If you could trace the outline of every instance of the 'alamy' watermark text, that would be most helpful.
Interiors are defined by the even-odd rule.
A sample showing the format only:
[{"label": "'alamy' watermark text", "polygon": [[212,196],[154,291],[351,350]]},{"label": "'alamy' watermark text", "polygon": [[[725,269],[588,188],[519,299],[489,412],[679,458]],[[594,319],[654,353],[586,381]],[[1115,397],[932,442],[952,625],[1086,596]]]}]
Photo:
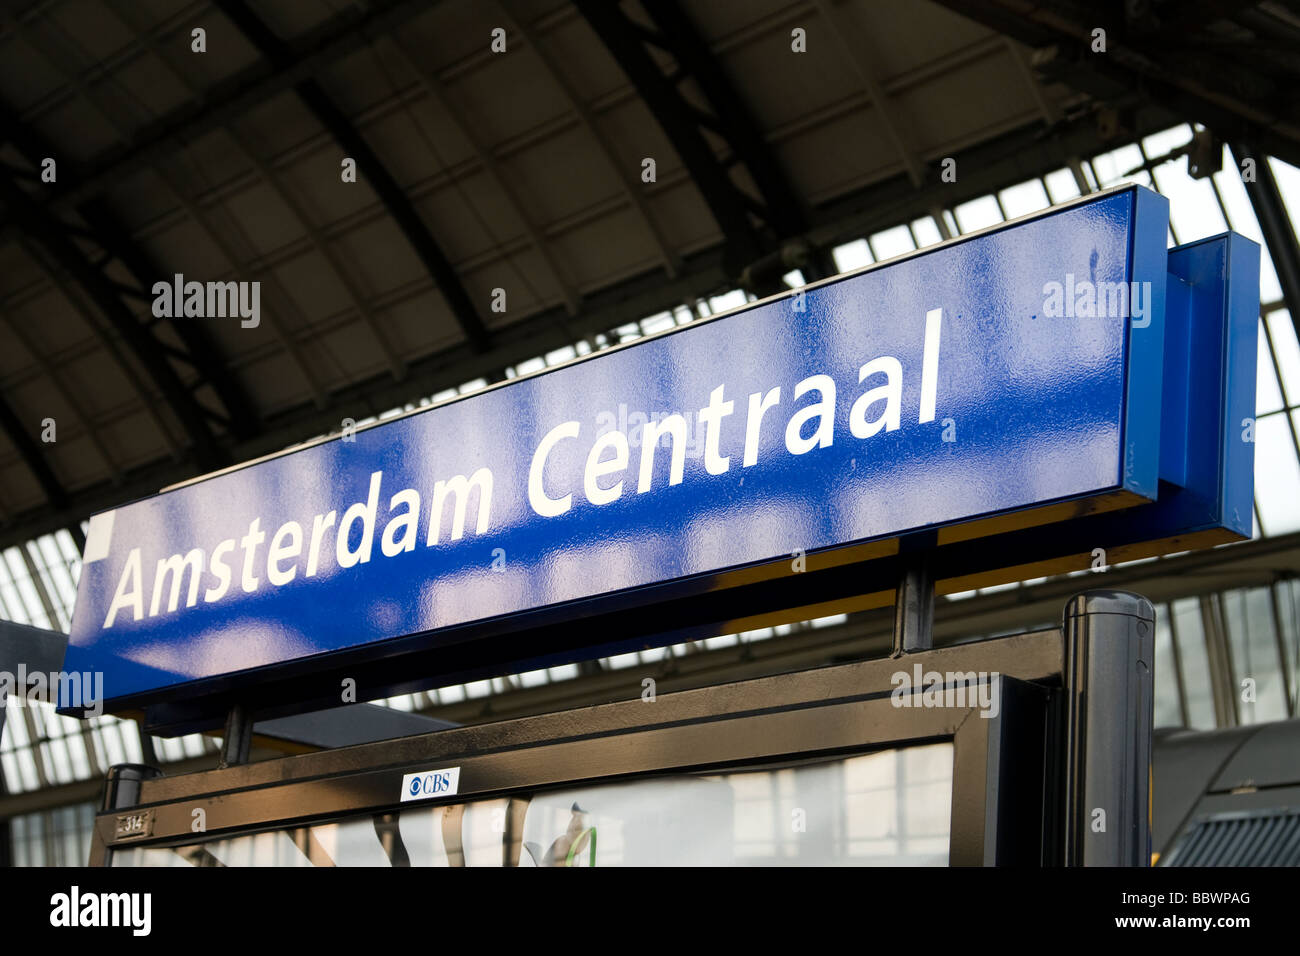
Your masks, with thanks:
[{"label": "'alamy' watermark text", "polygon": [[950,672],[924,671],[918,662],[911,671],[897,671],[890,677],[894,689],[891,693],[891,703],[896,707],[925,707],[978,708],[981,718],[995,718],[1000,711],[1000,697],[994,693],[993,686],[1000,672]]},{"label": "'alamy' watermark text", "polygon": [[155,283],[152,288],[153,295],[152,314],[158,318],[175,318],[186,317],[209,318],[240,317],[242,328],[256,328],[260,323],[260,281],[213,281],[207,282],[185,281],[183,274],[175,274],[171,282],[164,280]]}]

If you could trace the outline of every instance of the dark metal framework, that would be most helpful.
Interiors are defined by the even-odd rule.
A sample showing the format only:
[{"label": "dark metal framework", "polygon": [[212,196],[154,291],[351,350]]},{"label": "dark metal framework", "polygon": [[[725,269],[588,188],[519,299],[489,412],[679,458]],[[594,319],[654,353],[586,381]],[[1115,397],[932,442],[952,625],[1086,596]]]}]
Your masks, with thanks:
[{"label": "dark metal framework", "polygon": [[[1297,5],[1294,0],[1265,5],[1256,0],[1241,2],[1162,0],[1098,3],[1093,0],[1058,0],[1029,4],[1016,0],[939,0],[945,6],[1000,33],[1036,48],[1035,64],[1046,80],[1067,83],[1115,111],[1118,122],[1137,104],[1152,100],[1189,119],[1203,123],[1226,141],[1245,140],[1294,165],[1300,164],[1300,129],[1294,108],[1294,90],[1300,79],[1300,27],[1296,26]],[[1094,30],[1105,30],[1105,50],[1093,52]]]},{"label": "dark metal framework", "polygon": [[[220,444],[215,425],[226,431],[233,440],[247,440],[256,430],[252,405],[244,391],[216,358],[209,337],[199,325],[173,320],[169,322],[176,344],[161,340],[150,326],[138,319],[127,300],[150,302],[152,283],[170,274],[156,266],[100,200],[87,200],[74,210],[80,223],[56,215],[9,173],[0,175],[0,197],[7,219],[42,245],[56,263],[73,277],[134,354],[179,419],[193,444],[194,463],[201,468],[215,468],[230,463],[229,452]],[[24,126],[10,107],[0,108],[0,137],[18,150],[33,170],[39,170],[44,157],[56,158],[65,174],[76,175],[69,161],[36,131]],[[222,413],[201,404],[195,392],[208,385],[222,404]],[[174,359],[191,370],[194,380],[187,385],[172,363]],[[126,281],[107,272],[116,263],[120,265]],[[52,505],[65,500],[64,495],[50,495]],[[87,256],[85,244],[97,251]]]},{"label": "dark metal framework", "polygon": [[31,423],[25,423],[4,398],[0,395],[0,430],[7,435],[52,506],[58,508],[66,508],[68,504],[68,495],[46,459],[32,433]]},{"label": "dark metal framework", "polygon": [[[406,196],[402,188],[361,134],[315,79],[308,77],[294,84],[293,89],[312,114],[356,162],[360,173],[375,192],[430,275],[475,352],[485,353],[491,345],[490,336],[456,270]],[[242,0],[216,0],[216,5],[271,63],[277,72],[287,71],[296,64],[297,56],[289,45],[278,37]]]},{"label": "dark metal framework", "polygon": [[[1118,592],[1091,592],[1070,602],[1063,628],[671,694],[648,703],[640,698],[579,710],[449,730],[337,750],[174,777],[159,776],[151,767],[127,766],[111,770],[94,830],[91,865],[111,865],[113,851],[127,846],[178,847],[194,845],[195,810],[203,810],[205,840],[370,815],[378,818],[400,809],[404,774],[453,765],[460,768],[460,791],[442,803],[528,794],[578,783],[778,765],[949,740],[954,744],[949,860],[952,865],[1147,865],[1149,847],[1147,769],[1150,759],[1152,613],[1146,600]],[[966,697],[954,706],[898,706],[896,674],[916,669],[942,674],[945,687],[978,680],[998,704],[996,714],[984,713]],[[1099,806],[1115,821],[1102,835],[1089,826]],[[391,854],[395,866],[407,855]]]},{"label": "dark metal framework", "polygon": [[176,142],[187,142],[235,118],[311,76],[325,66],[401,26],[404,22],[430,9],[431,0],[374,0],[364,8],[350,6],[293,41],[286,57],[259,62],[217,85],[203,96],[181,106],[140,130],[130,141],[118,147],[75,176],[66,177],[50,202],[67,209],[108,190],[122,175],[172,151]]},{"label": "dark metal framework", "polygon": [[[807,216],[787,177],[764,140],[750,112],[676,0],[649,0],[643,6],[655,25],[655,29],[633,20],[621,4],[594,0],[574,0],[580,12],[628,76],[683,160],[725,237],[723,265],[729,275],[763,297],[785,288],[779,277],[791,268],[802,267],[813,280],[836,272],[823,250],[804,248],[780,249],[781,242],[801,236],[807,229]],[[744,164],[760,195],[753,197],[736,184],[729,168]],[[682,88],[691,79],[710,109],[702,110],[689,101]],[[731,152],[724,162],[710,145],[706,133],[724,141]],[[666,73],[648,45],[673,58],[671,71]]]},{"label": "dark metal framework", "polygon": [[[946,740],[955,744],[950,859],[954,865],[1040,862],[1041,834],[1025,818],[1042,800],[1042,739],[1048,692],[1040,683],[1060,678],[1061,634],[1054,631],[912,656],[905,662],[882,660],[663,696],[650,705],[638,699],[586,710],[445,731],[422,736],[172,778],[157,777],[136,768],[115,770],[130,781],[121,789],[111,778],[95,829],[91,865],[110,864],[113,849],[135,845],[170,847],[194,844],[193,810],[204,809],[207,839],[397,810],[403,774],[436,766],[460,766],[460,789],[453,802],[521,794],[589,781],[748,767],[793,759],[825,758]],[[971,707],[902,709],[890,702],[890,674],[915,662],[927,668],[974,670],[995,664],[1004,671],[990,690],[1000,697],[1000,714],[985,720]],[[147,814],[147,839],[119,835],[119,816]]]},{"label": "dark metal framework", "polygon": [[[234,461],[253,459],[300,441],[304,435],[336,429],[342,416],[392,407],[481,376],[500,375],[500,369],[573,344],[574,333],[586,338],[677,304],[734,287],[735,280],[723,265],[723,249],[715,249],[689,256],[678,276],[666,282],[658,269],[584,297],[582,314],[569,323],[563,307],[556,307],[495,332],[491,353],[479,353],[467,342],[409,362],[404,379],[396,381],[388,374],[333,390],[322,407],[311,402],[259,421],[255,435],[230,449]],[[1091,122],[1069,123],[1048,140],[1041,138],[1038,122],[957,155],[965,175],[946,187],[945,205],[955,205],[1095,151],[1100,143]],[[812,247],[824,249],[872,231],[930,214],[934,198],[913,188],[904,174],[812,211],[808,236]],[[135,470],[121,480],[78,490],[64,509],[48,504],[28,511],[0,531],[0,547],[23,543],[35,536],[79,523],[86,515],[194,476],[196,468],[185,462],[164,460]],[[1146,136],[1177,121],[1172,115],[1155,109],[1139,111],[1137,134]]]}]

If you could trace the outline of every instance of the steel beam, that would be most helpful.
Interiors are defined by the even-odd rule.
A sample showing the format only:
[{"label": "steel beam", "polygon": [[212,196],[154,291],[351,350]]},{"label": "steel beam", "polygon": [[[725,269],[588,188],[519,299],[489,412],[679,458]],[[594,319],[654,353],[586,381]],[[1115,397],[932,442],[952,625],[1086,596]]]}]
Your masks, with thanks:
[{"label": "steel beam", "polygon": [[655,245],[669,278],[677,278],[682,266],[681,257],[671,246],[664,232],[651,215],[642,185],[627,164],[621,161],[606,138],[600,133],[593,110],[587,106],[575,84],[567,77],[554,56],[546,48],[537,32],[522,19],[516,20],[504,4],[504,0],[496,0],[504,22],[511,33],[517,33],[533,51],[551,79],[563,92],[573,112],[592,138],[598,150],[613,170],[619,182],[621,191]]},{"label": "steel beam", "polygon": [[[1262,19],[1256,3],[1231,4],[1231,20],[1249,22],[1256,39],[1245,43],[1203,30],[1229,8],[1214,2],[1181,5],[1176,16],[1164,17],[1161,30],[1153,32],[1138,19],[1121,17],[1123,6],[1117,3],[1097,10],[1095,4],[1069,2],[1029,3],[1024,0],[938,0],[944,6],[983,25],[1041,50],[1035,62],[1048,77],[1065,83],[1103,103],[1128,106],[1152,101],[1180,114],[1183,119],[1199,121],[1227,140],[1247,140],[1270,154],[1300,166],[1300,125],[1291,107],[1291,89],[1300,77],[1300,43],[1290,42],[1287,20],[1279,15]],[[1090,52],[1093,28],[1107,29],[1106,53]],[[1167,24],[1190,24],[1189,28],[1172,34],[1163,28]],[[1262,58],[1261,46],[1275,47],[1270,58]]]},{"label": "steel beam", "polygon": [[40,442],[33,438],[28,426],[13,409],[3,395],[0,395],[0,431],[4,432],[35,479],[51,506],[60,509],[66,508],[69,503],[68,495],[45,457]]},{"label": "steel beam", "polygon": [[200,468],[210,469],[220,467],[229,461],[228,455],[219,445],[208,421],[208,414],[175,372],[164,349],[123,303],[113,282],[87,258],[54,218],[22,189],[5,177],[0,177],[0,196],[10,215],[24,231],[48,250],[51,255],[77,282],[132,349],[181,422],[192,442],[195,460]]},{"label": "steel beam", "polygon": [[[171,275],[170,270],[163,270],[131,236],[112,211],[100,199],[85,202],[74,211],[87,223],[86,229],[64,222],[29,193],[23,192],[24,206],[33,217],[44,219],[52,229],[58,225],[68,239],[83,239],[100,247],[108,258],[118,260],[138,284],[138,289],[127,288],[106,278],[105,289],[116,297],[128,296],[150,301],[153,282]],[[173,320],[171,324],[186,351],[177,357],[186,363],[213,389],[225,412],[222,422],[237,441],[249,438],[256,432],[256,417],[246,392],[235,380],[221,360],[207,331],[197,324]],[[45,156],[60,156],[62,152],[35,130],[20,121],[15,111],[0,103],[0,134],[9,139],[35,168]],[[60,159],[63,175],[76,173],[68,159]],[[84,261],[74,241],[67,244]],[[137,351],[137,357],[147,365],[147,356]],[[15,211],[9,210],[9,218],[16,219]],[[211,417],[208,409],[201,410]]]},{"label": "steel beam", "polygon": [[390,33],[411,18],[432,8],[438,0],[373,0],[366,9],[349,7],[286,46],[286,55],[274,62],[264,60],[228,79],[141,129],[130,141],[105,153],[78,177],[65,179],[65,185],[55,192],[53,202],[67,208],[99,195],[116,184],[124,174],[136,171],[175,149],[176,142],[189,142],[209,132],[215,126],[232,122],[283,91],[291,88],[360,47]]},{"label": "steel beam", "polygon": [[[236,441],[250,438],[257,432],[257,416],[247,392],[234,378],[219,354],[212,337],[203,325],[192,322],[174,319],[168,323],[182,343],[184,350],[180,360],[191,366],[198,375],[212,387],[225,412],[225,424]],[[126,228],[101,200],[91,200],[79,207],[78,211],[88,224],[106,252],[121,263],[140,286],[140,291],[125,289],[118,290],[121,295],[144,295],[152,302],[152,283],[171,278],[172,270],[163,268],[131,238]]]},{"label": "steel beam", "polygon": [[587,22],[631,81],[681,158],[724,236],[723,265],[729,276],[739,277],[744,269],[771,249],[754,228],[746,202],[701,132],[697,113],[682,97],[673,84],[663,73],[645,48],[645,31],[629,20],[618,4],[600,0],[575,0],[575,4]]},{"label": "steel beam", "polygon": [[1240,163],[1247,158],[1255,160],[1255,181],[1243,183],[1279,280],[1298,340],[1300,340],[1300,243],[1265,154],[1250,144],[1236,143],[1230,147],[1240,171]]},{"label": "steel beam", "polygon": [[[293,89],[315,117],[357,165],[430,275],[475,352],[484,353],[490,348],[491,338],[460,277],[401,187],[356,127],[314,79],[306,78],[294,84]],[[276,36],[242,0],[215,0],[217,6],[277,70],[288,70],[296,57],[290,45]]]},{"label": "steel beam", "polygon": [[717,58],[709,48],[677,0],[651,0],[643,5],[659,29],[680,69],[694,78],[710,105],[717,124],[752,177],[766,207],[769,223],[779,239],[800,235],[807,227],[805,210],[788,176],[765,139],[751,111],[722,69]]}]

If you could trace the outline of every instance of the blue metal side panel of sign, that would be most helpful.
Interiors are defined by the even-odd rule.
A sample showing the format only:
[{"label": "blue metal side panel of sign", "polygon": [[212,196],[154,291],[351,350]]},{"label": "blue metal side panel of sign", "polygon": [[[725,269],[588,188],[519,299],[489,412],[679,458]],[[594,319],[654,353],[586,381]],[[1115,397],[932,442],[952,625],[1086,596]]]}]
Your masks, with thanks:
[{"label": "blue metal side panel of sign", "polygon": [[[1118,512],[1090,515],[1053,526],[1031,528],[970,543],[971,547],[942,549],[932,559],[943,593],[1046,574],[1095,568],[1099,548],[1106,564],[1231,542],[1251,537],[1254,475],[1253,425],[1259,305],[1259,245],[1242,236],[1228,233],[1169,250],[1164,363],[1162,387],[1158,500]],[[1008,556],[1007,569],[991,569],[981,552],[993,549]]]},{"label": "blue metal side panel of sign", "polygon": [[[1159,457],[1141,453],[1140,447],[1159,444],[1166,304],[1166,250],[1150,242],[1136,242],[1132,248],[1134,276],[1150,277],[1150,286],[1140,291],[1146,300],[1145,315],[1131,317],[1129,346],[1133,358],[1129,366],[1136,376],[1128,382],[1129,399],[1126,411],[1126,486],[1137,494],[1153,499],[1157,497]],[[1135,192],[1135,219],[1140,229],[1168,228],[1168,200],[1156,193],[1141,188]],[[1154,373],[1140,372],[1147,369],[1155,369]]]},{"label": "blue metal side panel of sign", "polygon": [[[1162,197],[1131,186],[965,239],[389,422],[209,478],[94,517],[88,536],[66,668],[103,671],[109,703],[155,699],[167,688],[418,635],[436,643],[446,628],[577,602],[593,605],[629,590],[680,579],[717,587],[729,572],[812,552],[1100,496],[1154,496],[1158,471],[1167,206]],[[1097,304],[1105,289],[1132,295],[1133,324]],[[660,430],[683,432],[659,445],[645,441],[646,421],[669,413]]]},{"label": "blue metal side panel of sign", "polygon": [[1169,252],[1170,284],[1179,292],[1171,301],[1166,324],[1171,341],[1164,374],[1174,380],[1164,396],[1166,425],[1162,438],[1161,474],[1166,483],[1156,504],[1137,509],[1130,516],[1135,532],[1153,540],[1219,528],[1248,539],[1253,531],[1254,429],[1259,309],[1259,245],[1240,235],[1227,234],[1180,246]]}]

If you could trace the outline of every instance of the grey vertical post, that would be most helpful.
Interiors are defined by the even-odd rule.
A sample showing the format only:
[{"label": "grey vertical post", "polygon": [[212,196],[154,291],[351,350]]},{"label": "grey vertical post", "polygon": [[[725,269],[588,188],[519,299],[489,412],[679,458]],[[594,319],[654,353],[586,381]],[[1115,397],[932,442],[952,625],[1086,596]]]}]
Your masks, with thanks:
[{"label": "grey vertical post", "polygon": [[101,812],[133,807],[139,804],[141,782],[162,776],[162,771],[157,768],[141,764],[120,764],[110,767],[106,775],[101,803]]},{"label": "grey vertical post", "polygon": [[222,769],[248,762],[253,724],[252,716],[243,705],[235,704],[228,714],[219,765]]},{"label": "grey vertical post", "polygon": [[932,574],[924,553],[903,554],[899,580],[896,588],[893,656],[930,649],[932,645],[934,598],[934,586]]},{"label": "grey vertical post", "polygon": [[1064,611],[1065,754],[1064,863],[1068,866],[1148,866],[1150,858],[1150,773],[1153,721],[1154,608],[1146,598],[1123,591],[1095,590],[1075,595]]}]

